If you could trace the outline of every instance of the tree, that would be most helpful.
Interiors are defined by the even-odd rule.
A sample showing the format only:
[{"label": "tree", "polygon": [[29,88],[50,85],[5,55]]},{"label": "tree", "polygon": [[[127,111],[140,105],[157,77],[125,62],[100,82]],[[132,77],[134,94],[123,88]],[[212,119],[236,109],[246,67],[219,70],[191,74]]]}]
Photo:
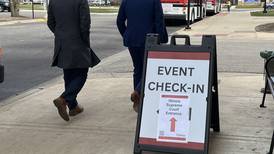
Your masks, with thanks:
[{"label": "tree", "polygon": [[19,0],[10,0],[11,14],[12,17],[19,17],[20,15],[19,14],[19,10],[20,4]]}]

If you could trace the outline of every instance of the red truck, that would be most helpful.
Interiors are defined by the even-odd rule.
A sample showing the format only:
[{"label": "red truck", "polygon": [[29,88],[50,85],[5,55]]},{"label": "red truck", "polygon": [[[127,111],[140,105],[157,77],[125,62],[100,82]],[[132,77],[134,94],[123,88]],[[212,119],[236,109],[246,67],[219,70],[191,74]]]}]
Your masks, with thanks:
[{"label": "red truck", "polygon": [[[161,0],[162,5],[165,18],[166,19],[175,19],[188,20],[188,2],[189,0]],[[190,13],[189,18],[190,18],[190,22],[193,22],[198,19],[203,19],[206,15],[206,0],[190,0]]]},{"label": "red truck", "polygon": [[220,12],[221,10],[221,1],[219,0],[207,0],[207,14],[216,14]]}]

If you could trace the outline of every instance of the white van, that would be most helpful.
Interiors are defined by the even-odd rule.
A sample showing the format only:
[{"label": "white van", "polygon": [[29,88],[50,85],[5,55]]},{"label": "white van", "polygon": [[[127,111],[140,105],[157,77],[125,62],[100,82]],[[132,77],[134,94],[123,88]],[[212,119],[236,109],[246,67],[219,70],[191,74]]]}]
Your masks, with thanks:
[{"label": "white van", "polygon": [[107,0],[107,4],[105,4],[105,0],[92,0],[91,2],[90,0],[90,5],[95,6],[109,5],[110,5],[110,1],[108,0]]}]

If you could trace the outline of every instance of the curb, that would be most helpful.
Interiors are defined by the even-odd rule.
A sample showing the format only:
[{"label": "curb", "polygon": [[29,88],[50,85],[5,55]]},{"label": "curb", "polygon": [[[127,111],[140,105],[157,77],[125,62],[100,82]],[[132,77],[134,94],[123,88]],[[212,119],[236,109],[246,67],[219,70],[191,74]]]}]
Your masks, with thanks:
[{"label": "curb", "polygon": [[92,15],[118,15],[118,13],[89,13]]},{"label": "curb", "polygon": [[[45,10],[34,10],[34,12],[44,13],[48,12]],[[20,10],[20,12],[32,12],[32,10]]]},{"label": "curb", "polygon": [[[89,13],[92,15],[116,15],[119,13],[117,12],[115,13]],[[48,13],[47,12],[46,10],[34,10],[34,12],[44,13]],[[26,12],[32,12],[32,10],[21,10],[19,11]]]},{"label": "curb", "polygon": [[45,22],[48,20],[41,18],[39,19],[35,19],[21,20],[17,20],[2,22],[0,22],[0,26],[11,25],[16,24],[20,24],[35,23],[40,23]]},{"label": "curb", "polygon": [[[50,87],[55,84],[59,83],[63,83],[63,79],[62,75],[55,77],[45,82],[39,84],[25,91],[19,93],[15,95],[9,96],[8,98],[1,100],[0,101],[0,111],[5,105],[5,107],[11,105],[16,104],[16,102],[29,96],[32,95],[36,94]],[[115,61],[120,58],[121,54],[124,54],[122,53],[128,51],[126,50],[121,50],[121,51],[113,55],[102,59],[100,64],[89,70],[89,72],[90,73],[87,75],[92,77],[87,79],[93,79],[102,78],[102,76],[109,78],[116,78],[121,77],[121,74],[125,75],[130,74],[131,77],[131,72],[124,72],[120,73],[112,72],[98,72],[101,68],[102,70],[104,66],[109,64],[110,63],[114,60]]]},{"label": "curb", "polygon": [[[0,26],[12,25],[17,24],[21,24],[36,23],[42,23],[47,21],[47,17],[44,18],[34,19],[21,20],[17,20],[7,21],[0,22]],[[92,15],[96,15],[100,16],[101,14],[101,16],[105,15],[114,16],[112,15],[116,15],[119,13],[89,13]]]}]

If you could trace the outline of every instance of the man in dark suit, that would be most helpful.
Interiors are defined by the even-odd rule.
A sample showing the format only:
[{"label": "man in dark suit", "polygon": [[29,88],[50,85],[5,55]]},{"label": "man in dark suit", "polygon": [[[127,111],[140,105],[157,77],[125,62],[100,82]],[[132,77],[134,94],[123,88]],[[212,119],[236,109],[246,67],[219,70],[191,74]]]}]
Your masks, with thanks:
[{"label": "man in dark suit", "polygon": [[[50,30],[54,33],[55,39],[55,45],[52,66],[56,66],[63,69],[65,85],[65,90],[61,96],[53,101],[58,110],[59,115],[65,120],[69,122],[69,115],[74,116],[82,112],[83,112],[83,108],[79,105],[76,99],[78,94],[84,85],[86,81],[89,67],[92,67],[98,64],[100,61],[94,53],[90,47],[90,41],[89,37],[90,33],[90,12],[87,0],[50,0],[48,11],[48,21],[47,23]],[[67,105],[69,109],[69,114],[68,116],[67,109]]]},{"label": "man in dark suit", "polygon": [[117,19],[117,24],[119,31],[123,38],[124,46],[128,47],[133,63],[134,68],[134,72],[133,76],[134,80],[134,91],[131,95],[131,100],[134,102],[133,107],[136,112],[138,111],[141,87],[141,81],[143,69],[144,54],[145,46],[146,35],[149,33],[159,33],[161,43],[166,43],[168,40],[168,36],[164,22],[162,6],[161,5],[160,0],[123,0],[120,7]]}]

